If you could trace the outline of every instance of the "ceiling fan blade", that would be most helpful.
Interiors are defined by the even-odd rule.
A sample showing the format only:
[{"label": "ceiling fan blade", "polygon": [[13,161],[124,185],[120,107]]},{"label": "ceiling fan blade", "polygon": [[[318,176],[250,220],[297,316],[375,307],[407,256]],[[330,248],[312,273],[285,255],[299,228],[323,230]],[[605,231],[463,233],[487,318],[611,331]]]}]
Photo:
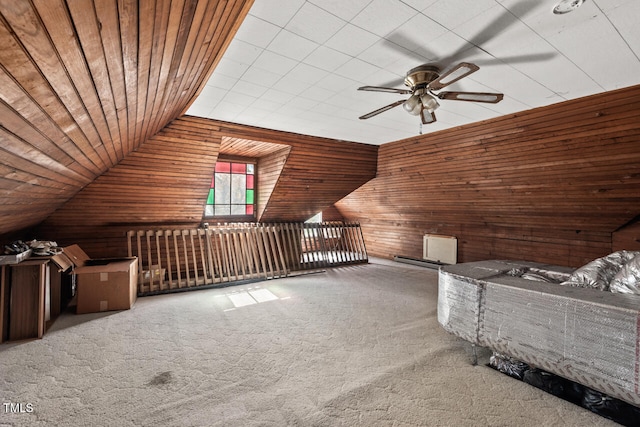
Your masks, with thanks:
[{"label": "ceiling fan blade", "polygon": [[423,124],[428,124],[436,122],[436,117],[434,113],[433,112],[429,112],[426,108],[422,108],[421,113],[421,119]]},{"label": "ceiling fan blade", "polygon": [[[495,18],[490,22],[479,32],[467,40],[468,43],[484,51],[482,46],[496,36],[514,25],[536,7],[536,3],[529,0],[520,0],[508,7],[501,3],[504,10]],[[450,61],[454,63],[454,58],[464,55],[464,51],[468,49],[468,45],[459,49],[448,57]]]},{"label": "ceiling fan blade", "polygon": [[480,68],[476,65],[471,63],[463,62],[457,65],[442,75],[437,79],[431,82],[427,87],[431,90],[438,90],[447,86],[471,74]]},{"label": "ceiling fan blade", "polygon": [[519,55],[509,56],[498,58],[474,59],[475,63],[481,66],[488,66],[498,64],[506,64],[510,65],[522,63],[528,63],[533,62],[546,61],[552,59],[557,56],[557,53],[550,52],[548,53],[533,54],[523,55]]},{"label": "ceiling fan blade", "polygon": [[[417,63],[433,63],[439,66],[445,66],[462,60],[468,56],[470,45],[486,53],[488,53],[482,46],[523,19],[536,7],[536,2],[529,0],[518,0],[509,6],[501,4],[503,10],[481,30],[469,38],[465,44],[455,51],[444,57],[438,55],[425,47],[419,38],[407,35],[401,32],[395,32],[383,39],[383,43],[407,57],[412,59]],[[533,62],[550,59],[557,55],[554,53],[529,56],[525,55],[485,61],[489,63],[503,62],[508,64],[515,63]],[[484,59],[480,65],[484,65]]]},{"label": "ceiling fan blade", "polygon": [[364,87],[359,87],[358,90],[365,91],[384,92],[393,93],[406,94],[410,94],[413,92],[410,90],[385,87],[375,86],[362,86]]},{"label": "ceiling fan blade", "polygon": [[400,100],[371,112],[359,117],[362,120],[370,118],[388,110],[389,110],[405,102],[405,100]]},{"label": "ceiling fan blade", "polygon": [[[408,36],[401,30],[392,33],[383,39],[382,43],[386,46],[405,57],[410,59],[416,63],[423,63],[431,61],[438,56],[435,53],[431,52],[423,46],[424,44],[420,38],[414,38]],[[421,49],[422,54],[415,51],[418,47]]]},{"label": "ceiling fan blade", "polygon": [[475,102],[496,103],[502,100],[504,95],[501,93],[470,92],[469,92],[441,92],[437,94],[437,98],[449,100],[470,101]]}]

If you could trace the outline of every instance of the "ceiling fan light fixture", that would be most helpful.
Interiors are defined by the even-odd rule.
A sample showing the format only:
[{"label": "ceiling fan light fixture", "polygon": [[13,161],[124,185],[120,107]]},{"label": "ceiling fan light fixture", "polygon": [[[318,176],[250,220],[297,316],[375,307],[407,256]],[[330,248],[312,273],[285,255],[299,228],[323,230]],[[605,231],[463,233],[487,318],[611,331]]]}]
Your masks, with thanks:
[{"label": "ceiling fan light fixture", "polygon": [[440,105],[436,98],[436,97],[429,93],[424,93],[420,98],[423,105],[425,109],[431,113],[433,113]]},{"label": "ceiling fan light fixture", "polygon": [[[410,70],[405,77],[405,84],[408,89],[401,89],[377,86],[364,86],[357,89],[361,90],[410,94],[408,99],[400,100],[359,117],[361,119],[368,119],[402,104],[404,110],[411,115],[420,116],[422,125],[436,122],[435,110],[439,108],[439,100],[452,100],[494,103],[501,101],[505,95],[501,93],[448,91],[439,92],[441,89],[479,70],[478,65],[467,62],[462,62],[450,68],[442,75],[439,68],[430,64],[424,64]],[[572,0],[576,2],[585,0]]]},{"label": "ceiling fan light fixture", "polygon": [[420,101],[420,97],[416,94],[414,94],[406,100],[403,104],[403,108],[409,113],[413,115],[419,115],[420,113],[421,106]]}]

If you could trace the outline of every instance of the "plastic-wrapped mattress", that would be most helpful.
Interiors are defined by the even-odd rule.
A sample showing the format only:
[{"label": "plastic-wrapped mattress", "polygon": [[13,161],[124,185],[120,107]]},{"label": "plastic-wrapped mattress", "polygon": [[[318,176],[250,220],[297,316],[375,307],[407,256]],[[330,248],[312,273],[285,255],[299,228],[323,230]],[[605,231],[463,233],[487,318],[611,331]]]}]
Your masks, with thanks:
[{"label": "plastic-wrapped mattress", "polygon": [[640,279],[640,252],[623,250],[615,252],[590,262],[574,271],[566,281],[560,284],[568,286],[585,287],[597,289],[603,291],[610,291],[616,293],[633,293],[640,294],[638,291],[638,279]]},{"label": "plastic-wrapped mattress", "polygon": [[[444,329],[472,343],[483,346],[531,365],[556,374],[635,405],[640,405],[640,335],[640,296],[605,292],[568,286],[557,286],[561,282],[566,282],[571,275],[572,269],[535,263],[502,261],[483,261],[441,267],[439,274],[438,320]],[[531,272],[549,278],[549,283],[528,279],[526,274]]]}]

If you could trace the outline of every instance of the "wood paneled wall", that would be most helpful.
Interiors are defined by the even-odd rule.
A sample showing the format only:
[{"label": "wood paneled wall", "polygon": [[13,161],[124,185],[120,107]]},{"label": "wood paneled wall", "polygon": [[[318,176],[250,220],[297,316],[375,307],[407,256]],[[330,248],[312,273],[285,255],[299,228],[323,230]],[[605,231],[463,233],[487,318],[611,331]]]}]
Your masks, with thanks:
[{"label": "wood paneled wall", "polygon": [[280,150],[266,156],[259,158],[257,166],[258,173],[257,190],[258,197],[257,208],[257,216],[258,220],[262,217],[265,209],[273,192],[291,151],[291,146],[283,146]]},{"label": "wood paneled wall", "polygon": [[[225,138],[237,138],[283,145],[291,147],[289,154],[275,185],[271,195],[260,217],[260,222],[304,221],[319,212],[329,207],[371,179],[375,177],[376,171],[378,146],[309,136],[193,117],[187,119],[201,126],[211,126],[219,128],[218,132]],[[224,154],[236,154],[227,150]]]},{"label": "wood paneled wall", "polygon": [[458,262],[492,259],[521,259],[572,266],[578,266],[612,251],[612,233],[640,214],[640,85],[444,131],[382,145],[379,150],[378,177],[336,204],[344,218],[361,222],[369,254],[387,257],[402,255],[420,258],[422,254],[422,234],[429,233],[450,235],[458,237]]},{"label": "wood paneled wall", "polygon": [[62,245],[77,243],[92,257],[126,256],[126,231],[135,228],[192,228],[200,226],[203,219],[204,207],[217,156],[224,151],[224,156],[258,155],[258,191],[264,194],[258,196],[259,213],[267,208],[277,213],[265,221],[266,212],[259,217],[262,222],[293,220],[303,221],[331,205],[375,176],[378,146],[337,141],[249,127],[193,117],[185,116],[177,119],[110,170],[90,184],[44,222],[37,230],[37,238],[55,240]]},{"label": "wood paneled wall", "polygon": [[629,250],[640,251],[640,218],[636,218],[635,221],[615,231],[612,236],[612,251],[625,250]]},{"label": "wood paneled wall", "polygon": [[36,234],[40,239],[53,240],[64,246],[77,243],[92,257],[126,256],[126,232],[132,228],[168,226],[191,228],[199,226],[202,218],[205,202],[221,142],[220,136],[210,127],[200,128],[178,118],[155,136],[150,139],[138,150],[131,153],[116,166],[98,178],[42,223]]},{"label": "wood paneled wall", "polygon": [[323,221],[342,221],[345,219],[344,218],[341,213],[336,207],[334,204],[326,209],[322,212],[322,217]]},{"label": "wood paneled wall", "polygon": [[10,1],[0,1],[0,176],[0,236],[39,223],[85,186],[118,163],[185,110],[204,85],[252,4],[252,0],[205,1],[189,0],[52,0]]}]

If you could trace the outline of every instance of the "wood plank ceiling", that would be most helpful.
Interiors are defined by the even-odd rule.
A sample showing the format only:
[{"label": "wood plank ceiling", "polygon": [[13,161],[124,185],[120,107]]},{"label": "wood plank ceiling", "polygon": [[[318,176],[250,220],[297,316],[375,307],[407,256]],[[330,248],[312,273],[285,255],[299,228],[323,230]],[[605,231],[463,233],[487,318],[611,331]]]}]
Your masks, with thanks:
[{"label": "wood plank ceiling", "polygon": [[41,0],[25,1],[1,0],[0,5],[0,185],[0,235],[39,223],[96,178],[115,165],[186,110],[192,100],[201,90],[252,4],[252,0],[204,1],[190,0],[161,0],[140,2],[133,0]]}]

